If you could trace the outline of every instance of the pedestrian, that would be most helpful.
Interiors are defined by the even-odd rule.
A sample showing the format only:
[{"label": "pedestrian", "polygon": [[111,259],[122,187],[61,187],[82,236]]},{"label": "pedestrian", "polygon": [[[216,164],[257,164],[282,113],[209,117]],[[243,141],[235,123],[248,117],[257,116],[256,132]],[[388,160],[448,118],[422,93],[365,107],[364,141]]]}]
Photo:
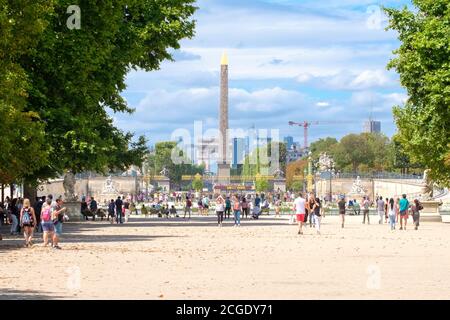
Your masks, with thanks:
[{"label": "pedestrian", "polygon": [[128,223],[129,218],[130,214],[130,202],[129,204],[128,199],[125,199],[124,204],[123,202],[123,207],[122,211],[124,215],[125,221],[125,223]]},{"label": "pedestrian", "polygon": [[62,207],[63,202],[61,197],[56,200],[56,203],[52,209],[52,218],[54,226],[54,232],[52,240],[52,247],[55,249],[61,249],[59,246],[59,241],[62,235],[63,226],[64,220],[64,213],[67,209]]},{"label": "pedestrian", "polygon": [[241,207],[242,209],[242,217],[245,217],[246,220],[248,218],[249,210],[249,204],[246,198],[246,196],[243,196],[242,199]]},{"label": "pedestrian", "polygon": [[19,221],[20,211],[18,210],[17,203],[17,198],[14,198],[11,202],[11,204],[9,212],[11,223],[11,227],[10,231],[11,235],[17,235],[18,233]]},{"label": "pedestrian", "polygon": [[296,214],[296,216],[299,228],[298,234],[303,236],[303,225],[306,221],[305,219],[306,217],[305,212],[306,200],[303,198],[301,193],[299,193],[297,198],[294,201],[294,207],[293,209]]},{"label": "pedestrian", "polygon": [[123,224],[123,210],[122,212],[123,206],[123,202],[120,196],[119,195],[115,202],[116,210],[117,219],[116,217],[117,224]]},{"label": "pedestrian", "polygon": [[37,221],[34,209],[31,206],[29,199],[24,199],[23,204],[23,206],[20,213],[20,226],[23,228],[25,241],[25,247],[31,247],[32,245],[33,232],[36,225],[36,221]]},{"label": "pedestrian", "polygon": [[367,223],[370,224],[369,216],[370,210],[370,202],[368,198],[369,197],[364,197],[363,204],[363,224],[365,224],[366,218],[367,216]]},{"label": "pedestrian", "polygon": [[381,196],[377,198],[377,203],[376,201],[378,216],[379,214],[379,224],[382,224],[385,217],[385,203],[382,197]]},{"label": "pedestrian", "polygon": [[398,197],[395,201],[395,208],[396,218],[396,222],[397,224],[400,223],[400,209],[399,204],[400,200]]},{"label": "pedestrian", "polygon": [[360,205],[356,199],[354,199],[353,202],[353,208],[355,215],[360,215]]},{"label": "pedestrian", "polygon": [[225,203],[225,202],[222,196],[220,194],[216,200],[216,212],[218,219],[218,227],[222,227],[224,217]]},{"label": "pedestrian", "polygon": [[315,202],[313,206],[313,214],[314,224],[316,228],[317,234],[320,235],[321,233],[320,229],[321,225],[321,221],[322,215],[321,216],[322,207],[320,199],[317,196],[315,199]]},{"label": "pedestrian", "polygon": [[420,224],[420,211],[423,210],[423,206],[422,205],[417,198],[414,200],[414,204],[411,208],[412,213],[413,217],[413,221],[415,226],[415,230],[418,230],[418,228]]},{"label": "pedestrian", "polygon": [[110,221],[112,225],[114,223],[115,213],[115,204],[114,199],[111,199],[109,204],[108,205],[108,222],[110,218],[111,219]]},{"label": "pedestrian", "polygon": [[85,220],[88,220],[88,215],[89,211],[87,202],[85,197],[83,195],[80,207],[80,211],[81,213],[85,218]]},{"label": "pedestrian", "polygon": [[341,217],[341,224],[342,222],[341,228],[344,228],[345,219],[346,209],[346,205],[345,196],[341,196],[341,198],[339,202],[338,203],[339,213]]},{"label": "pedestrian", "polygon": [[306,209],[308,212],[310,228],[315,227],[314,220],[314,214],[315,198],[313,194],[311,193],[309,196],[308,203],[306,207]]},{"label": "pedestrian", "polygon": [[36,200],[37,200],[34,206],[35,215],[37,220],[36,221],[36,230],[38,233],[42,232],[42,227],[40,221],[40,216],[43,204],[44,204],[45,200],[45,196],[41,197],[36,198]]},{"label": "pedestrian", "polygon": [[280,218],[281,206],[281,200],[279,196],[278,198],[275,202],[275,216],[276,218]]},{"label": "pedestrian", "polygon": [[188,220],[192,219],[191,218],[191,212],[192,202],[190,198],[190,197],[187,196],[186,198],[186,202],[184,212],[184,217],[182,218],[186,219],[186,213],[189,213]]},{"label": "pedestrian", "polygon": [[91,212],[93,216],[93,222],[95,219],[95,217],[97,213],[98,207],[97,201],[93,198],[95,197],[91,197],[91,200],[89,206]]},{"label": "pedestrian", "polygon": [[[209,213],[210,199],[207,195],[205,195],[202,201],[203,208],[203,212],[207,217]],[[225,206],[225,203],[224,204]]]},{"label": "pedestrian", "polygon": [[231,207],[231,203],[230,198],[231,197],[227,196],[225,202],[225,217],[223,218],[228,219],[230,219]]},{"label": "pedestrian", "polygon": [[384,208],[385,216],[385,223],[387,223],[389,218],[388,212],[389,210],[389,200],[387,197],[385,200],[385,208],[384,206],[385,210]]},{"label": "pedestrian", "polygon": [[54,222],[53,224],[52,217],[52,203],[53,199],[52,195],[48,195],[46,201],[43,205],[41,212],[41,223],[43,231],[43,238],[44,246],[45,248],[48,244],[49,240],[52,240],[55,229]]},{"label": "pedestrian", "polygon": [[408,217],[408,211],[410,207],[409,200],[408,202],[406,194],[403,194],[402,197],[399,202],[400,218],[400,230],[406,230],[407,221]]},{"label": "pedestrian", "polygon": [[236,227],[240,227],[241,225],[241,211],[242,205],[240,200],[239,199],[238,195],[235,195],[233,198],[233,204],[234,222],[234,226]]},{"label": "pedestrian", "polygon": [[396,213],[395,206],[396,208],[395,202],[393,198],[392,198],[389,200],[388,213],[390,223],[391,231],[395,230],[396,220]]}]

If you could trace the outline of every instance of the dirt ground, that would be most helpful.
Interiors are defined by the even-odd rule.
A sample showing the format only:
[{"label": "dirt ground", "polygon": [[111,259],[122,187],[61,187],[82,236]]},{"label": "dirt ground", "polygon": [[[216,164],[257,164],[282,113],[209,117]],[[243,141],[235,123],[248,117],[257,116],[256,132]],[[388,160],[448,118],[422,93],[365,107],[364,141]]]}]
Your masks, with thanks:
[{"label": "dirt ground", "polygon": [[234,228],[231,221],[225,222],[224,228],[218,228],[214,217],[194,217],[190,223],[181,219],[133,218],[130,223],[118,226],[99,221],[65,224],[61,250],[43,247],[39,234],[32,248],[23,248],[23,238],[6,235],[7,228],[2,228],[3,239],[0,243],[0,299],[224,299],[439,299],[450,299],[450,225],[433,222],[423,222],[419,230],[415,231],[410,224],[407,230],[391,232],[387,225],[362,225],[360,217],[348,217],[346,227],[342,230],[336,216],[323,219],[322,235],[317,235],[314,229],[308,227],[303,236],[298,236],[296,226],[288,224],[288,218],[264,217],[257,221],[243,220],[241,228]]}]

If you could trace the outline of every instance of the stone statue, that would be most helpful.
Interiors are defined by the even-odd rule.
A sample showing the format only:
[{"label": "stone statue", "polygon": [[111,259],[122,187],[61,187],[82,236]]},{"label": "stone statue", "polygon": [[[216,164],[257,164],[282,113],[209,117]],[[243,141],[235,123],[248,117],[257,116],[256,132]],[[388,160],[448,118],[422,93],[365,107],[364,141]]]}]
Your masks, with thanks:
[{"label": "stone statue", "polygon": [[165,166],[162,171],[160,173],[162,176],[167,177],[168,177],[169,171]]},{"label": "stone statue", "polygon": [[114,187],[114,183],[111,176],[110,176],[106,179],[102,193],[103,194],[116,194],[117,192],[116,188]]},{"label": "stone statue", "polygon": [[353,184],[352,186],[352,190],[351,190],[350,194],[354,194],[363,195],[367,192],[363,189],[362,182],[360,176],[357,176],[357,178]]},{"label": "stone statue", "polygon": [[275,178],[284,178],[284,172],[280,169],[278,169],[274,171],[273,174]]},{"label": "stone statue", "polygon": [[434,187],[434,183],[429,176],[429,174],[431,170],[429,169],[428,169],[424,171],[424,174],[422,182],[422,186],[423,200],[431,200],[433,197]]},{"label": "stone statue", "polygon": [[75,189],[75,185],[76,181],[75,176],[72,172],[67,172],[64,177],[63,184],[65,201],[67,202],[76,201]]}]

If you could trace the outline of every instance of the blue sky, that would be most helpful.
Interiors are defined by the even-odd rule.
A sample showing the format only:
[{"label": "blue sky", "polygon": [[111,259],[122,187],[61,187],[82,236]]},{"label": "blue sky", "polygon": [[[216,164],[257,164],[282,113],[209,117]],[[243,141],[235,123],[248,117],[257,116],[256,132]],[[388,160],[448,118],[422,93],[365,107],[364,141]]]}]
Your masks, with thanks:
[{"label": "blue sky", "polygon": [[141,71],[129,73],[127,81],[128,88],[123,94],[130,106],[137,110],[133,115],[113,114],[116,125],[125,130],[146,135],[151,144],[163,140],[170,140],[172,132],[179,128],[193,129],[194,121],[202,121],[205,129],[217,127],[219,96],[219,75],[221,54],[226,49],[230,62],[230,127],[246,129],[253,125],[262,129],[279,129],[281,136],[291,135],[298,141],[302,141],[303,131],[298,128],[288,126],[288,121],[339,121],[344,120],[345,124],[315,126],[310,129],[310,141],[329,136],[339,138],[349,133],[361,133],[363,123],[372,114],[374,119],[382,121],[382,131],[390,136],[396,132],[392,117],[392,106],[404,103],[406,96],[395,73],[386,69],[386,65],[392,56],[392,51],[399,46],[395,32],[385,32],[386,19],[378,9],[380,5],[397,7],[410,5],[410,1],[325,0],[198,0],[199,9],[195,16],[197,27],[195,38],[182,41],[182,48],[173,54],[177,62],[164,62],[159,71],[147,73]]}]

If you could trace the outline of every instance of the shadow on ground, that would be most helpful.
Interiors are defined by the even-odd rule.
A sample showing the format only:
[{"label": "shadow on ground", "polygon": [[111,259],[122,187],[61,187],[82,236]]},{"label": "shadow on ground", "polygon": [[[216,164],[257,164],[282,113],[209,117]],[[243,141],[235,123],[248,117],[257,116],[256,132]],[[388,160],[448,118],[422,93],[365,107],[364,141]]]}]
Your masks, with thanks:
[{"label": "shadow on ground", "polygon": [[25,290],[27,291],[22,290],[10,289],[0,288],[0,300],[42,300],[59,299],[63,298],[63,297],[51,295],[48,293],[39,291],[29,290]]}]

